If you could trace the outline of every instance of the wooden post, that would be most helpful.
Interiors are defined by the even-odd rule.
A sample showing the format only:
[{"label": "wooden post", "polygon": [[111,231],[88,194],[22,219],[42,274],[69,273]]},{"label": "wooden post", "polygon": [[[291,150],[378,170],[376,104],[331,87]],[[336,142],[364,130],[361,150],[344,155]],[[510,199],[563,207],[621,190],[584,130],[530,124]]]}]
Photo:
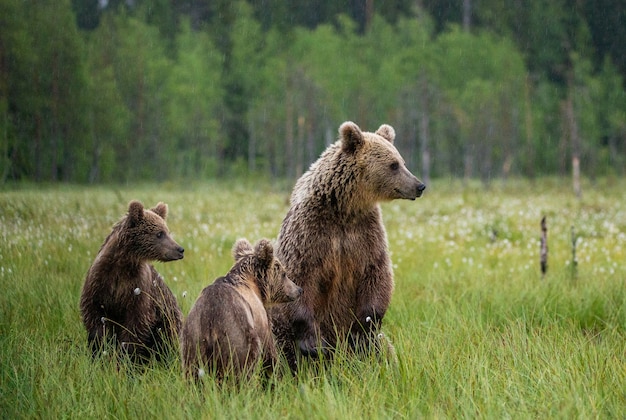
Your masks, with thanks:
[{"label": "wooden post", "polygon": [[547,232],[546,215],[541,220],[541,234],[540,257],[540,264],[541,268],[542,278],[545,277],[546,272],[548,267],[548,253],[547,236]]}]

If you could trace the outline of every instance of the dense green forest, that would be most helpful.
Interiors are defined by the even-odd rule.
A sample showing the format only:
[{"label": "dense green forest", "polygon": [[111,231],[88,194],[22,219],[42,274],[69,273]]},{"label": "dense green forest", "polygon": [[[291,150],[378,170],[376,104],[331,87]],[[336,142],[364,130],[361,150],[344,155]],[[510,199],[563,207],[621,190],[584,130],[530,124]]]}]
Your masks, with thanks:
[{"label": "dense green forest", "polygon": [[626,171],[626,0],[395,0],[320,0],[312,1],[246,0],[0,0],[0,183],[17,180],[90,183],[222,177],[246,174],[293,179],[305,169],[336,136],[341,121],[352,120],[366,130],[374,130],[382,123],[390,123],[397,131],[397,145],[411,170],[424,179],[446,176],[489,179],[512,176],[566,175],[580,171],[586,177],[623,175]]}]

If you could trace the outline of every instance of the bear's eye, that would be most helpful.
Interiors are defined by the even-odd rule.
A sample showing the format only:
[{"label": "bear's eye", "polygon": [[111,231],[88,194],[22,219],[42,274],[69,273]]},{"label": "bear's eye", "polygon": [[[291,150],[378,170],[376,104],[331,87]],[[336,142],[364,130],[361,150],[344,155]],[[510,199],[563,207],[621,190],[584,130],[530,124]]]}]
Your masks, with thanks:
[{"label": "bear's eye", "polygon": [[398,162],[394,162],[390,165],[390,169],[394,171],[398,170],[399,168],[399,164]]},{"label": "bear's eye", "polygon": [[158,239],[161,239],[163,237],[164,233],[163,231],[159,231],[156,236],[157,236]]}]

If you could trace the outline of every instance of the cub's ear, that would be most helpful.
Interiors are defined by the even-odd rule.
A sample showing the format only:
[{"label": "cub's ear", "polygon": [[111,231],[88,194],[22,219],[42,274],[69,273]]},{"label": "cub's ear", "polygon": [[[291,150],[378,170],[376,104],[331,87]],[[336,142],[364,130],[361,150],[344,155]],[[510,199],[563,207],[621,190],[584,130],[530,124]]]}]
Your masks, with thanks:
[{"label": "cub's ear", "polygon": [[160,202],[152,209],[151,210],[162,218],[165,219],[167,216],[168,210],[168,206],[166,203]]},{"label": "cub's ear", "polygon": [[394,129],[390,125],[384,124],[378,128],[378,130],[374,133],[378,135],[379,135],[387,140],[392,143],[393,143],[394,140],[396,135]]},{"label": "cub's ear", "polygon": [[134,200],[129,203],[128,212],[128,222],[130,226],[134,226],[140,222],[144,217],[144,208],[141,202],[137,201],[138,200]]},{"label": "cub's ear", "polygon": [[347,121],[342,124],[339,129],[340,136],[342,143],[342,149],[346,152],[351,154],[355,152],[362,147],[364,143],[364,139],[363,134],[360,128],[354,123],[350,121]]},{"label": "cub's ear", "polygon": [[261,239],[257,244],[255,250],[255,254],[259,263],[260,268],[266,270],[270,268],[272,264],[274,259],[274,255],[272,243],[266,239]]},{"label": "cub's ear", "polygon": [[245,238],[240,238],[242,239],[237,240],[233,247],[232,252],[233,257],[236,262],[245,256],[252,254],[254,250],[251,243]]}]

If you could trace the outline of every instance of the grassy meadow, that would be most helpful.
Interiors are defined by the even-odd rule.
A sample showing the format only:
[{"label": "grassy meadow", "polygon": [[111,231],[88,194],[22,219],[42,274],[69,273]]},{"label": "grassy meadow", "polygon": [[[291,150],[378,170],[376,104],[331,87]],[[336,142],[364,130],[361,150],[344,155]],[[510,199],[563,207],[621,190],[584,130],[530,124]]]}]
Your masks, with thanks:
[{"label": "grassy meadow", "polygon": [[[183,381],[179,359],[137,373],[106,359],[92,361],[77,306],[85,273],[112,225],[125,213],[130,199],[138,199],[150,207],[160,200],[169,204],[168,225],[174,237],[185,249],[185,260],[155,264],[187,314],[202,288],[227,271],[232,263],[230,251],[235,240],[243,236],[254,242],[263,237],[275,238],[288,206],[289,187],[248,182],[146,185],[116,187],[42,186],[23,185],[0,191],[0,411],[2,418],[268,418],[320,419],[395,418],[624,418],[626,406],[626,181],[614,179],[585,184],[581,200],[573,196],[568,179],[496,182],[488,188],[454,181],[435,181],[418,201],[396,201],[382,205],[397,286],[383,328],[396,347],[397,363],[373,358],[353,359],[340,352],[332,363],[318,368],[307,364],[297,380],[289,375],[273,378],[271,387],[261,387],[256,380],[242,386],[218,388],[208,380],[202,392]],[[547,216],[550,266],[543,279],[539,267],[540,219]],[[572,231],[575,237],[577,264],[572,262]]]}]

